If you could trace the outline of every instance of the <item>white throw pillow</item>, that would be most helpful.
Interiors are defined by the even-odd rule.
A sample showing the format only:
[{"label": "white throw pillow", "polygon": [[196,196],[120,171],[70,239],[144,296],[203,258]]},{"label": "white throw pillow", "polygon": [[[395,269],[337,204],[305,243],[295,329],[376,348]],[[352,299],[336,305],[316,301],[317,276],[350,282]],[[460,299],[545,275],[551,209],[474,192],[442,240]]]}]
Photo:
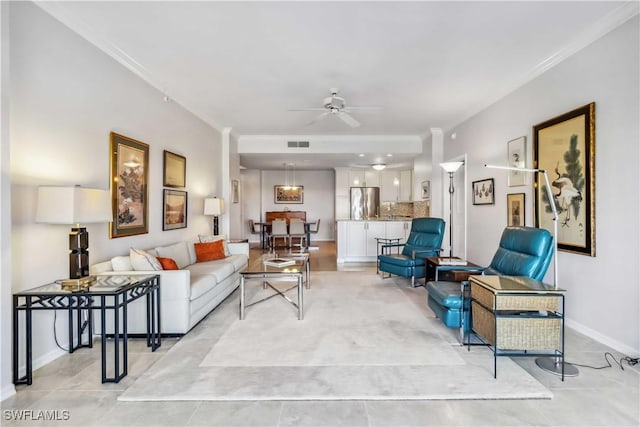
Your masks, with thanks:
[{"label": "white throw pillow", "polygon": [[190,259],[188,250],[186,242],[182,241],[172,245],[161,247],[156,248],[156,252],[159,257],[172,258],[176,263],[180,269],[184,269],[186,266],[190,265]]},{"label": "white throw pillow", "polygon": [[130,271],[134,269],[132,265],[130,256],[117,256],[112,258],[111,262],[112,266],[112,270],[115,272],[122,271]]},{"label": "white throw pillow", "polygon": [[162,270],[163,269],[157,258],[146,252],[138,249],[130,248],[130,259],[133,270],[139,271]]},{"label": "white throw pillow", "polygon": [[200,244],[201,243],[209,243],[214,242],[219,240],[223,240],[223,244],[225,257],[227,257],[231,255],[228,245],[227,241],[224,238],[224,236],[218,235],[199,235]]}]

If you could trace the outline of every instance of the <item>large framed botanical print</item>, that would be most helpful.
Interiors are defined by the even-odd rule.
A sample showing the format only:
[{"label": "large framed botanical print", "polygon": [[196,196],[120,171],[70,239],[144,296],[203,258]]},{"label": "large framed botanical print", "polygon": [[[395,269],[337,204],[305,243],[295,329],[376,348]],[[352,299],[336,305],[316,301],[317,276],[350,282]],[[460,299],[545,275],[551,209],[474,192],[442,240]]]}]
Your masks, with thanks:
[{"label": "large framed botanical print", "polygon": [[149,145],[113,132],[110,135],[110,143],[111,157],[110,162],[112,210],[113,216],[110,231],[110,237],[113,238],[148,233],[148,181]]},{"label": "large framed botanical print", "polygon": [[[559,250],[595,256],[595,103],[591,103],[534,126],[533,130],[534,144],[534,167],[546,171],[559,217],[557,242]],[[538,174],[538,181],[535,185],[535,226],[553,230],[553,216],[542,173]]]}]

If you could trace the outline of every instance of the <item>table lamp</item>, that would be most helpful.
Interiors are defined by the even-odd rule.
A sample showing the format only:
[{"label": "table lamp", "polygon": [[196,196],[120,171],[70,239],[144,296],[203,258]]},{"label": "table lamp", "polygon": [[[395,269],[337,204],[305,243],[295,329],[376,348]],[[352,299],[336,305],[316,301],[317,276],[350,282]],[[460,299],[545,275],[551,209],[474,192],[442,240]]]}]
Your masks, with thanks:
[{"label": "table lamp", "polygon": [[219,235],[219,222],[218,218],[224,211],[224,200],[221,198],[207,198],[204,202],[204,215],[213,215],[213,235]]},{"label": "table lamp", "polygon": [[111,201],[109,191],[100,189],[88,188],[77,186],[43,186],[38,188],[36,223],[74,225],[69,235],[69,279],[80,279],[89,275],[89,256],[88,252],[89,240],[88,232],[81,224],[110,222],[112,220]]}]

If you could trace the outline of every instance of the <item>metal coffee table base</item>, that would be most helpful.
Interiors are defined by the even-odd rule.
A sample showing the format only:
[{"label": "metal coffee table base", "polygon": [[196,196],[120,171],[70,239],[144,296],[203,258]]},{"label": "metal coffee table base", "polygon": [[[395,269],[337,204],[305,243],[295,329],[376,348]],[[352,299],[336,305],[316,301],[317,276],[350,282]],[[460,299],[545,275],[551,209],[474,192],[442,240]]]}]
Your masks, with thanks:
[{"label": "metal coffee table base", "polygon": [[[246,272],[241,274],[240,285],[240,320],[244,320],[246,308],[265,301],[277,296],[280,296],[292,305],[297,308],[298,314],[298,320],[303,320],[303,277],[301,272]],[[246,304],[245,297],[245,280],[250,279],[258,279],[262,279],[264,288],[268,287],[277,292],[259,300]],[[296,285],[290,287],[282,291],[276,288],[267,281],[270,278],[276,278],[280,281],[295,281]],[[285,293],[297,287],[297,302],[293,302]]]}]

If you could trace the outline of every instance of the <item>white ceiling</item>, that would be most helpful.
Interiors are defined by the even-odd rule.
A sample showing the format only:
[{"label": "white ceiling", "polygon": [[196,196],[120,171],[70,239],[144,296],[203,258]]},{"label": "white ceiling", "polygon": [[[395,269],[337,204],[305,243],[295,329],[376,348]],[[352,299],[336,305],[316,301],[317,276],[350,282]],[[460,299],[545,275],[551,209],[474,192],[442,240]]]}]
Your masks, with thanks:
[{"label": "white ceiling", "polygon": [[[427,135],[430,128],[450,129],[622,22],[618,22],[631,2],[475,2],[68,2],[46,1],[38,5],[117,59],[169,97],[220,130],[229,126],[236,136],[270,135]],[[337,87],[349,106],[380,106],[380,111],[352,113],[362,126],[353,130],[334,116],[308,126],[318,112],[288,110],[303,107],[321,107],[330,87]],[[343,164],[352,162],[353,155],[313,156],[311,161]],[[243,160],[259,167],[261,156],[242,155]],[[280,163],[289,161],[281,156]]]}]

